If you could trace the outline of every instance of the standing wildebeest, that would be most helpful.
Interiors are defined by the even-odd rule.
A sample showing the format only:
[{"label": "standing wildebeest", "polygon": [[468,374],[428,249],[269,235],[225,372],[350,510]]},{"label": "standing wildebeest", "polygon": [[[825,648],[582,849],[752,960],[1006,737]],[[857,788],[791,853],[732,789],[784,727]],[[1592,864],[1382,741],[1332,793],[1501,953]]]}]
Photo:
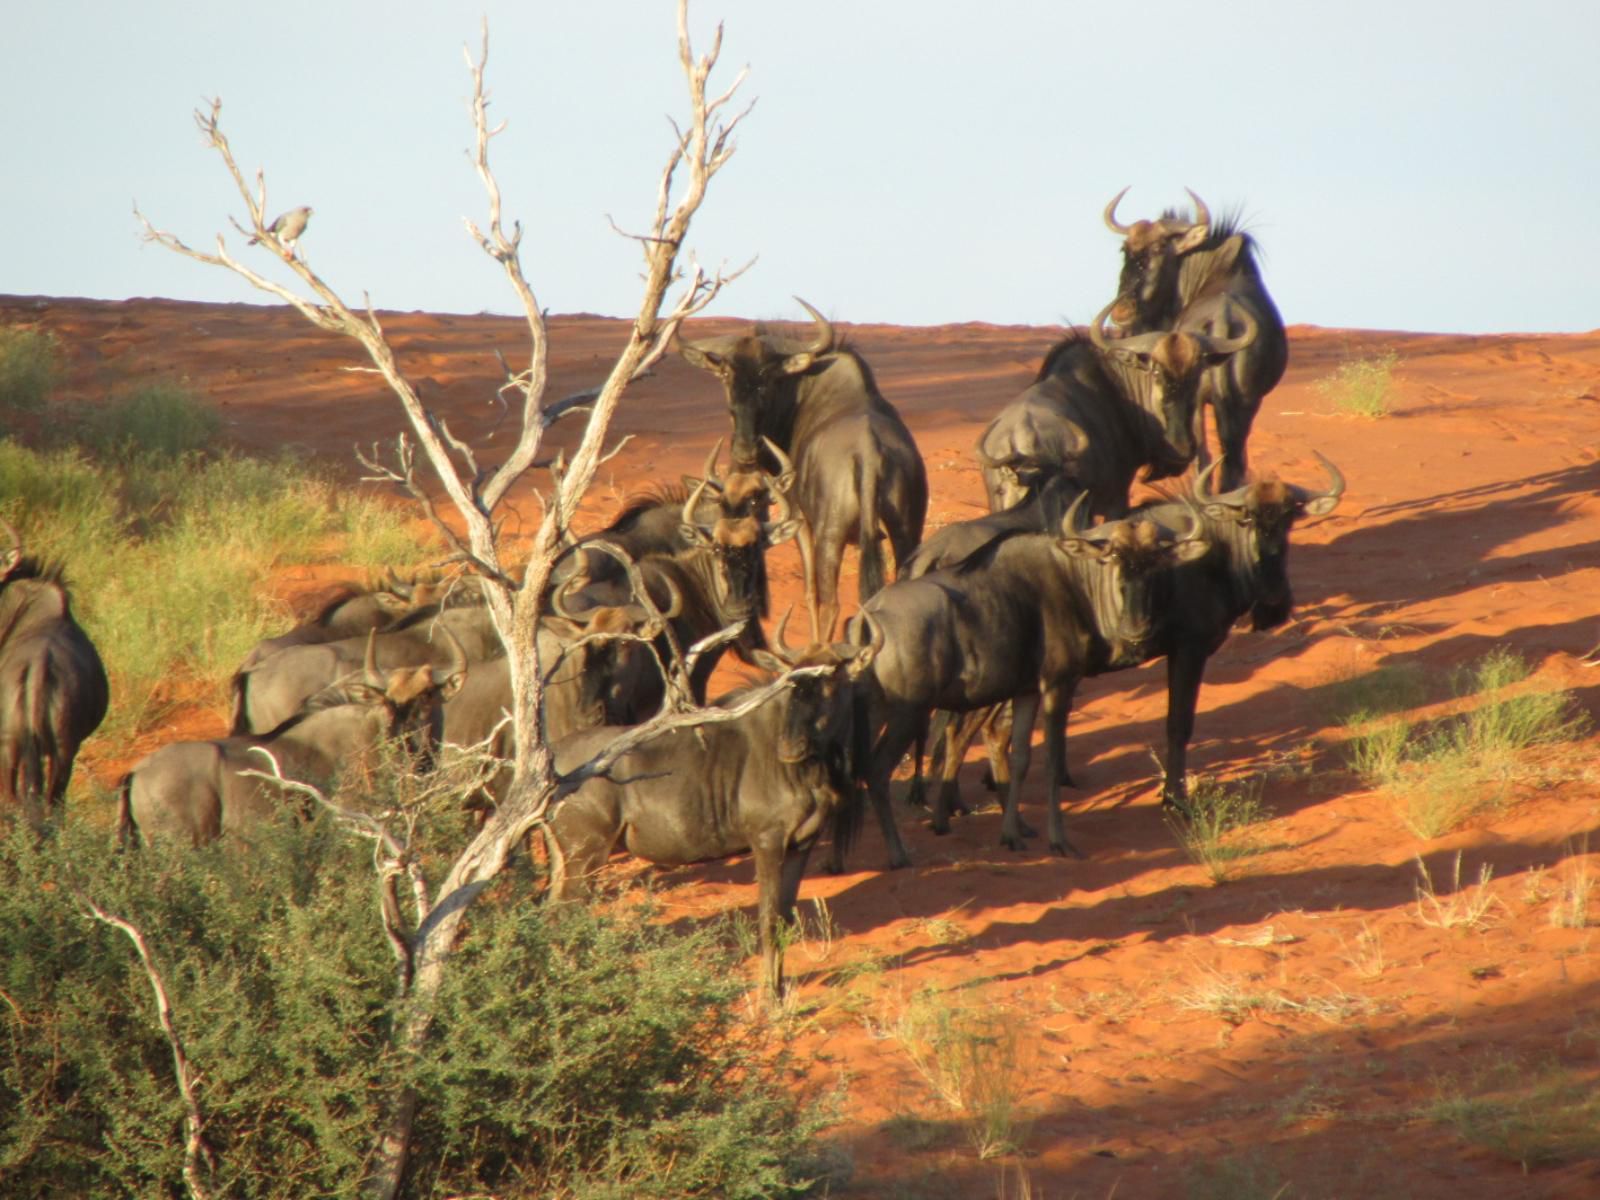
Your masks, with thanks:
[{"label": "standing wildebeest", "polygon": [[1047,354],[1031,387],[998,414],[979,438],[977,451],[992,512],[1004,510],[1025,495],[1031,482],[1055,472],[1069,475],[1089,496],[1092,514],[1116,518],[1126,513],[1130,486],[1142,467],[1150,480],[1184,472],[1195,453],[1193,430],[1197,391],[1207,369],[1250,347],[1257,333],[1247,319],[1239,337],[1221,338],[1202,334],[1156,332],[1118,339],[1107,339],[1102,326],[1113,305],[1106,305],[1084,334],[1074,330]]},{"label": "standing wildebeest", "polygon": [[[793,460],[794,500],[802,518],[799,540],[814,643],[831,638],[838,611],[838,575],[845,545],[856,544],[860,550],[860,599],[864,602],[888,580],[879,539],[887,535],[898,567],[921,539],[928,497],[926,470],[913,438],[894,408],[884,399],[864,358],[841,345],[828,321],[807,302],[799,301],[814,320],[815,336],[805,344],[759,332],[680,343],[680,351],[689,362],[716,375],[724,387],[733,423],[732,461],[739,471],[753,471],[762,460],[763,438]],[[776,459],[766,466],[788,472]]]},{"label": "standing wildebeest", "polygon": [[[1195,481],[1193,500],[1142,505],[1131,518],[1152,521],[1171,531],[1183,526],[1199,508],[1210,550],[1199,559],[1161,569],[1150,580],[1155,629],[1146,643],[1145,662],[1163,656],[1167,658],[1168,704],[1166,723],[1167,756],[1163,803],[1181,808],[1186,804],[1187,750],[1192,737],[1200,687],[1207,661],[1226,641],[1234,624],[1248,613],[1253,630],[1272,629],[1287,620],[1294,601],[1288,574],[1289,533],[1300,517],[1327,515],[1339,502],[1346,484],[1336,466],[1317,452],[1331,483],[1321,493],[1275,480],[1259,480],[1218,496],[1208,493],[1209,477],[1221,463],[1213,463]],[[1005,735],[1001,721],[992,729],[997,739]],[[941,792],[941,810],[947,802]]]},{"label": "standing wildebeest", "polygon": [[1194,191],[1195,218],[1191,222],[1170,209],[1159,220],[1119,224],[1114,212],[1126,188],[1107,205],[1103,215],[1107,227],[1124,238],[1124,263],[1111,316],[1124,331],[1133,335],[1168,329],[1231,338],[1236,322],[1253,322],[1257,330],[1252,346],[1207,371],[1200,384],[1200,407],[1196,412],[1197,449],[1202,467],[1208,460],[1203,427],[1203,405],[1211,406],[1223,465],[1221,485],[1225,491],[1239,487],[1247,470],[1246,441],[1263,397],[1277,385],[1288,364],[1288,343],[1282,319],[1262,280],[1251,235],[1239,231],[1236,217],[1215,220]]},{"label": "standing wildebeest", "polygon": [[1066,701],[1082,674],[1141,658],[1152,630],[1148,577],[1161,566],[1205,552],[1197,523],[1180,538],[1164,534],[1152,522],[1115,521],[1084,531],[1076,519],[1087,495],[1080,495],[1064,518],[1058,535],[1019,533],[1001,537],[953,567],[897,581],[869,600],[851,626],[851,641],[864,648],[852,669],[863,676],[871,730],[879,731],[866,768],[869,793],[890,850],[891,868],[908,863],[888,802],[889,777],[935,708],[964,713],[1012,700],[1015,716],[1010,757],[1011,776],[1001,840],[1008,848],[1022,849],[1024,833],[1019,810],[1020,787],[1027,770],[1033,721],[1042,704],[1045,716],[1051,849],[1070,852],[1056,802]]},{"label": "standing wildebeest", "polygon": [[[848,837],[859,794],[848,774],[846,748],[852,735],[850,686],[844,674],[850,648],[814,647],[791,661],[795,667],[826,668],[822,672],[797,674],[786,691],[737,719],[708,725],[673,729],[622,756],[604,776],[592,777],[554,808],[548,829],[556,845],[551,855],[551,896],[567,900],[602,866],[620,839],[629,852],[656,864],[679,865],[753,851],[759,890],[758,922],[765,989],[773,996],[781,990],[782,966],[777,936],[778,920],[791,920],[807,857],[820,832],[832,825],[836,838]],[[557,770],[571,771],[613,742],[620,730],[603,728],[575,735],[556,746]],[[763,650],[757,655],[768,670],[782,671],[786,664]],[[735,692],[717,701],[727,706],[741,697]]]},{"label": "standing wildebeest", "polygon": [[59,565],[45,565],[23,554],[22,541],[14,528],[0,519],[11,545],[0,555],[0,809],[19,804],[35,822],[60,804],[68,785],[75,756],[82,741],[100,725],[108,706],[109,688],[103,664],[90,639],[72,618],[69,595]]},{"label": "standing wildebeest", "polygon": [[244,773],[272,770],[267,757],[257,750],[269,751],[284,779],[323,787],[362,762],[381,740],[396,736],[422,740],[424,753],[430,748],[435,706],[459,690],[469,670],[459,644],[452,645],[452,662],[442,669],[425,666],[377,672],[370,637],[363,669],[320,693],[276,729],[263,736],[243,735],[208,741],[172,743],[153,752],[133,768],[119,784],[119,829],[123,841],[156,836],[180,837],[197,846],[245,829],[279,812],[284,792],[276,784]]}]

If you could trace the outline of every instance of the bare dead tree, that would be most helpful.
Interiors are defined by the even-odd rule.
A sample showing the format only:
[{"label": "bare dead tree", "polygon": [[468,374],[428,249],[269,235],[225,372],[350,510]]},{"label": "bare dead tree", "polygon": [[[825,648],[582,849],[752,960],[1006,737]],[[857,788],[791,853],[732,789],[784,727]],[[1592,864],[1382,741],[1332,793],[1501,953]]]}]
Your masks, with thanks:
[{"label": "bare dead tree", "polygon": [[194,1200],[211,1200],[202,1173],[202,1162],[210,1166],[211,1154],[204,1140],[205,1121],[197,1095],[198,1072],[188,1058],[175,1025],[168,990],[163,977],[156,966],[143,933],[126,919],[107,912],[80,892],[78,898],[89,916],[120,931],[130,939],[139,957],[155,998],[158,1019],[173,1056],[175,1078],[185,1107],[185,1142],[182,1174],[187,1188]]},{"label": "bare dead tree", "polygon": [[[399,1050],[420,1049],[432,1025],[435,1002],[470,904],[497,876],[530,829],[544,821],[550,806],[629,749],[670,728],[731,718],[776,693],[786,679],[757,690],[740,707],[699,713],[672,709],[619,739],[599,758],[559,778],[543,729],[543,675],[535,633],[554,560],[579,505],[605,456],[608,428],[626,388],[664,355],[680,322],[699,312],[746,268],[708,275],[684,249],[686,237],[712,179],[734,154],[733,132],[750,109],[729,109],[745,71],[719,94],[707,89],[722,48],[720,24],[708,52],[696,59],[688,36],[688,0],[678,0],[677,51],[689,94],[689,121],[677,125],[647,228],[631,235],[644,257],[643,299],[607,379],[580,396],[547,403],[548,334],[543,310],[522,269],[520,223],[505,227],[500,190],[489,161],[490,144],[507,126],[490,124],[484,74],[489,54],[486,27],[478,56],[466,55],[472,79],[473,163],[489,199],[487,227],[466,221],[467,232],[502,268],[521,304],[528,330],[527,366],[507,373],[496,392],[518,424],[518,438],[505,460],[492,470],[423,403],[398,361],[368,298],[358,312],[314,271],[305,241],[282,239],[267,221],[266,181],[260,170],[249,185],[222,129],[220,99],[194,114],[197,126],[235,181],[249,218],[233,226],[277,258],[298,280],[303,291],[272,281],[233,256],[220,233],[213,253],[197,250],[138,214],[147,239],[200,262],[229,270],[300,311],[315,326],[358,342],[402,406],[410,429],[397,440],[393,462],[362,456],[369,469],[406,487],[437,525],[453,553],[481,573],[489,608],[508,650],[513,696],[513,780],[501,805],[452,864],[431,898],[418,897],[415,926],[390,936],[403,938],[401,985],[406,1008],[397,1036]],[[538,462],[544,434],[559,416],[586,411],[585,430],[569,461],[557,457],[526,567],[515,579],[503,559],[496,515],[511,488]],[[418,1096],[401,1093],[372,1153],[367,1194],[386,1199],[395,1195],[405,1167]],[[440,483],[462,530],[444,522],[417,476],[417,450]],[[394,880],[401,859],[376,831],[381,870]]]}]

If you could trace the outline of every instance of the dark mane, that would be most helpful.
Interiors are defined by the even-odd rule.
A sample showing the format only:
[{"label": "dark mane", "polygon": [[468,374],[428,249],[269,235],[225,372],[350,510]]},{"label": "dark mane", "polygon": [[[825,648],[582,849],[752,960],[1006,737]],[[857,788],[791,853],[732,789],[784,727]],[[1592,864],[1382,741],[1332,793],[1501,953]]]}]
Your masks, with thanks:
[{"label": "dark mane", "polygon": [[622,506],[605,527],[604,533],[624,532],[631,528],[647,510],[667,506],[680,510],[689,497],[689,489],[681,484],[657,484],[625,497]]},{"label": "dark mane", "polygon": [[1059,358],[1078,347],[1092,344],[1087,331],[1074,328],[1068,331],[1046,354],[1033,381],[1035,383],[1042,382],[1053,374]]},{"label": "dark mane", "polygon": [[[1212,217],[1207,238],[1194,250],[1195,254],[1215,250],[1231,237],[1241,234],[1244,240],[1244,247],[1239,260],[1244,261],[1258,253],[1258,245],[1252,234],[1243,227],[1243,210],[1242,206],[1231,208]],[[1186,211],[1169,208],[1162,213],[1163,219],[1192,220],[1194,216]]]},{"label": "dark mane", "polygon": [[6,583],[18,580],[30,579],[65,587],[64,564],[60,562],[43,561],[33,556],[22,557],[0,583]]}]

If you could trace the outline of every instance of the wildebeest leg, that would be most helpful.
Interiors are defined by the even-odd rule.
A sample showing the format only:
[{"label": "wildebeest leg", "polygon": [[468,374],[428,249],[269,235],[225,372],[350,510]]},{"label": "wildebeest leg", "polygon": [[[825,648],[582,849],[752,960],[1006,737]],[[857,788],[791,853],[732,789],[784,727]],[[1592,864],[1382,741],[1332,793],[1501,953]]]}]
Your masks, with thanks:
[{"label": "wildebeest leg", "polygon": [[761,960],[761,987],[763,995],[769,1000],[775,1000],[781,995],[782,977],[782,958],[778,932],[778,922],[785,917],[782,896],[786,864],[784,831],[780,828],[760,831],[751,841],[758,886],[758,924]]},{"label": "wildebeest leg", "polygon": [[547,896],[557,902],[575,899],[586,893],[590,881],[607,861],[623,830],[601,806],[589,802],[589,796],[574,796],[563,802],[546,828],[550,878]]},{"label": "wildebeest leg", "polygon": [[818,534],[815,546],[815,586],[818,605],[817,612],[817,627],[821,631],[814,636],[818,642],[831,641],[839,609],[838,594],[839,577],[846,537],[844,530],[827,524]]},{"label": "wildebeest leg", "polygon": [[1238,404],[1227,398],[1223,403],[1212,405],[1219,448],[1223,461],[1220,471],[1222,491],[1230,491],[1243,485],[1247,471],[1247,442],[1255,412],[1242,397]]},{"label": "wildebeest leg", "polygon": [[968,813],[971,809],[960,800],[958,773],[972,741],[993,710],[979,710],[971,713],[948,714],[944,731],[942,770],[932,829],[937,834],[949,833],[949,815],[955,811]]},{"label": "wildebeest leg", "polygon": [[1059,687],[1050,689],[1043,696],[1044,727],[1047,756],[1047,781],[1049,842],[1052,850],[1058,855],[1085,856],[1066,839],[1059,801],[1060,775],[1064,773],[1065,731],[1076,680]]},{"label": "wildebeest leg", "polygon": [[[923,768],[924,754],[928,746],[930,734],[930,722],[926,713],[915,732],[912,750],[912,774],[906,797],[907,805],[926,808]],[[936,750],[939,745],[939,735],[935,734],[933,744]],[[934,772],[930,756],[929,773]]]},{"label": "wildebeest leg", "polygon": [[1027,826],[1020,817],[1020,790],[1028,769],[1031,752],[1031,736],[1040,701],[1039,694],[1013,700],[1013,722],[1011,732],[1011,747],[1008,765],[1011,774],[1001,832],[1001,843],[1009,849],[1020,850],[1025,848],[1024,839],[1035,835],[1035,831]]},{"label": "wildebeest leg", "polygon": [[[923,718],[923,714],[906,708],[896,708],[891,711],[870,757],[867,779],[868,792],[889,850],[889,868],[896,869],[910,865],[910,860],[896,826],[890,804],[890,777],[912,741],[917,725]],[[836,841],[835,856],[839,854]]]},{"label": "wildebeest leg", "polygon": [[988,765],[984,786],[991,791],[998,791],[1009,785],[1010,773],[1006,758],[1009,749],[1012,714],[1010,702],[991,707],[983,727]]},{"label": "wildebeest leg", "polygon": [[1179,651],[1168,655],[1168,690],[1166,782],[1163,791],[1163,804],[1183,809],[1187,809],[1186,763],[1188,746],[1192,738],[1199,691],[1206,663],[1206,656],[1192,651]]}]

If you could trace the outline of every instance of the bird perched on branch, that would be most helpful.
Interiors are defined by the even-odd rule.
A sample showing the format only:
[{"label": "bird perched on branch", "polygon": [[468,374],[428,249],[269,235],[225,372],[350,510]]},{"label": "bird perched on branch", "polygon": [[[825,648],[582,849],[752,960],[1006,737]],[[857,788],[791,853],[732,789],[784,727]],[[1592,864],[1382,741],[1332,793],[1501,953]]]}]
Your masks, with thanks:
[{"label": "bird perched on branch", "polygon": [[[280,214],[266,229],[294,253],[297,239],[303,232],[313,211],[311,206],[300,206]],[[249,244],[256,244],[262,239],[259,235],[249,239]]]}]

